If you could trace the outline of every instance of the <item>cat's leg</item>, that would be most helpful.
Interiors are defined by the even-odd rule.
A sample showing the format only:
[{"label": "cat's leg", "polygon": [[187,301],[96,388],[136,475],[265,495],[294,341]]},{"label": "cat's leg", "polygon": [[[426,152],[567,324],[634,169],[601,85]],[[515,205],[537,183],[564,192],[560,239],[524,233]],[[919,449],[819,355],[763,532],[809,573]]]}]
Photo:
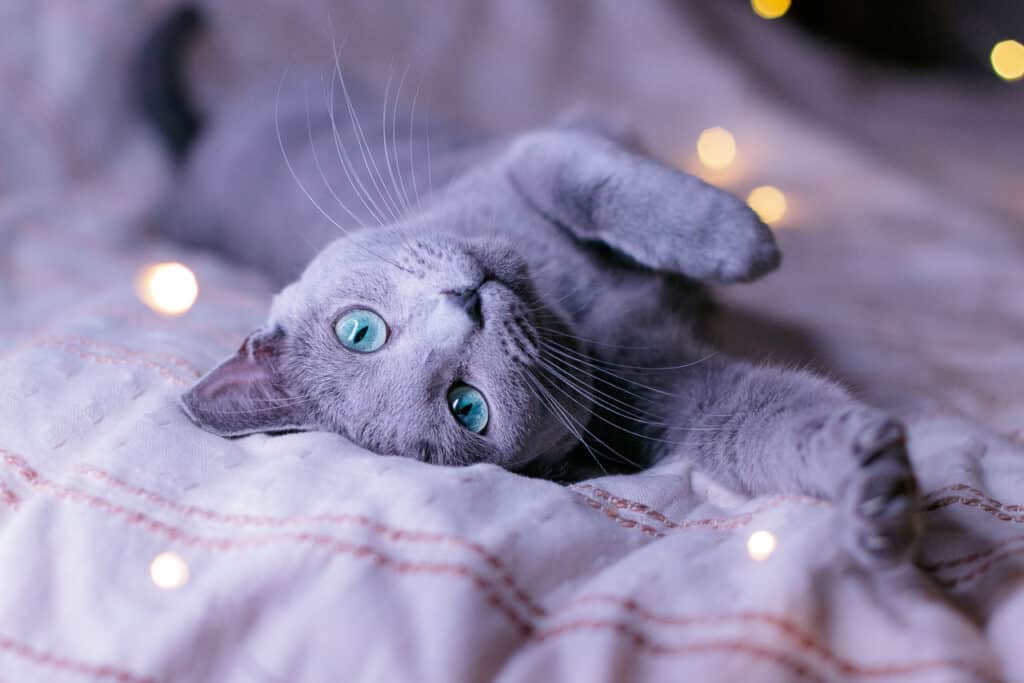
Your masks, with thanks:
[{"label": "cat's leg", "polygon": [[836,384],[806,372],[721,361],[690,375],[679,389],[683,397],[679,412],[686,418],[673,437],[681,450],[726,484],[753,494],[800,493],[831,499],[839,506],[845,542],[849,551],[865,564],[882,565],[897,563],[911,554],[918,533],[917,486],[907,452],[905,428],[900,422],[884,412],[858,402]]}]

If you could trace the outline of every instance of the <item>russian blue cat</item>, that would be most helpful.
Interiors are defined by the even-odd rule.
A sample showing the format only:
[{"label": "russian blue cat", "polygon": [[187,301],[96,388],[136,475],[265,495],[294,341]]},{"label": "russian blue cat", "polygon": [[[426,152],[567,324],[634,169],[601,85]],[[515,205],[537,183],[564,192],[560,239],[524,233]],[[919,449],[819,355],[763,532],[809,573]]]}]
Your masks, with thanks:
[{"label": "russian blue cat", "polygon": [[243,88],[203,126],[185,96],[176,54],[199,20],[193,9],[177,12],[155,32],[142,59],[146,108],[183,164],[179,183],[160,219],[168,235],[258,268],[286,287],[273,300],[266,323],[184,395],[181,405],[199,427],[227,437],[294,430],[333,431],[372,451],[447,465],[483,462],[562,480],[641,468],[666,457],[686,457],[725,485],[749,493],[804,493],[836,500],[843,512],[845,546],[863,562],[887,566],[908,556],[916,535],[916,487],[900,422],[855,400],[836,384],[806,372],[752,364],[713,352],[700,335],[707,285],[752,280],[778,266],[779,254],[770,231],[749,208],[731,195],[645,156],[629,135],[609,125],[577,118],[503,139],[485,139],[436,123],[412,125],[356,90],[339,68],[328,76],[301,74]]}]

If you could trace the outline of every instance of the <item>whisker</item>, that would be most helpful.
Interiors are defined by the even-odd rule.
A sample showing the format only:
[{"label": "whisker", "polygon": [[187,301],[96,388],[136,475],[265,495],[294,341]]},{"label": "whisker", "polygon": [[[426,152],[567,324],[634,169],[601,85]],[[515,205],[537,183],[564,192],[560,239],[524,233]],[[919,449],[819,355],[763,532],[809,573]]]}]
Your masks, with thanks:
[{"label": "whisker", "polygon": [[[275,104],[275,127],[279,146],[288,170],[291,176],[299,188],[322,216],[338,229],[347,234],[347,230],[325,211],[321,205],[316,201],[302,182],[296,172],[284,145],[280,127],[279,109],[281,88],[288,73],[287,68],[278,88]],[[405,271],[403,267],[377,254],[357,242],[357,246],[373,256],[399,269]]]},{"label": "whisker", "polygon": [[527,376],[531,381],[538,399],[559,421],[587,451],[604,474],[608,474],[607,470],[581,434],[570,421],[564,409],[549,392],[545,393],[542,383],[529,372]]},{"label": "whisker", "polygon": [[374,158],[362,127],[341,69],[340,54],[336,50],[334,56],[337,79],[340,84],[352,127],[363,162],[377,193],[395,221],[401,220],[401,213],[394,203],[394,199],[389,192]]},{"label": "whisker", "polygon": [[409,168],[416,204],[419,209],[422,205],[415,170],[414,157],[414,127],[416,106],[419,96],[423,81],[421,77],[414,94],[412,102],[409,120],[409,134],[408,138],[409,156]]},{"label": "whisker", "polygon": [[403,201],[407,212],[412,213],[412,207],[404,179],[399,166],[397,132],[396,134],[397,119],[401,93],[412,65],[409,63],[403,73],[395,97],[395,103],[393,109],[391,131],[392,147],[395,158],[395,164],[398,171],[398,186],[396,186],[396,193],[400,195]]}]

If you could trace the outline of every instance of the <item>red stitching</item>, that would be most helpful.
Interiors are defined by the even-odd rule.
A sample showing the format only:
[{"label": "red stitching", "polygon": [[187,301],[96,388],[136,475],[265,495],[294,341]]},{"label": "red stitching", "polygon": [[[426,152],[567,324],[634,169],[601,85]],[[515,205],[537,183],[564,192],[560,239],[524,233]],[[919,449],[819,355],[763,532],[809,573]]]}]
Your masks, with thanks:
[{"label": "red stitching", "polygon": [[690,655],[714,652],[731,653],[743,653],[757,658],[770,660],[791,671],[798,677],[818,683],[826,683],[826,679],[822,677],[803,662],[778,649],[766,647],[739,640],[715,640],[670,646],[653,641],[649,637],[621,622],[610,620],[596,620],[583,619],[563,624],[535,634],[531,640],[538,644],[581,631],[610,630],[628,638],[637,647],[657,656],[673,656]]},{"label": "red stitching", "polygon": [[[594,502],[591,498],[581,493],[581,489],[591,489],[595,497],[605,500],[617,510],[623,509],[642,514],[670,529],[684,529],[707,526],[717,530],[728,530],[745,526],[751,522],[755,514],[777,507],[786,502],[798,502],[817,506],[828,504],[822,500],[806,496],[785,495],[772,497],[751,511],[731,517],[707,518],[677,522],[644,504],[629,499],[616,496],[607,491],[588,484],[580,484],[570,487],[587,500]],[[616,513],[612,515],[612,510],[603,506],[590,504],[596,509],[601,509],[610,517],[621,520]],[[662,532],[652,529],[656,533],[663,536]]]},{"label": "red stitching", "polygon": [[[58,342],[43,339],[34,341],[35,346],[63,351],[77,355],[83,359],[102,364],[119,365],[128,365],[131,361],[130,359],[98,355]],[[169,381],[180,386],[190,386],[191,383],[183,380],[167,368],[147,359],[135,359],[137,363],[156,370]]]},{"label": "red stitching", "polygon": [[59,338],[48,338],[57,343],[61,343],[65,340],[73,344],[109,349],[122,354],[126,357],[134,357],[156,359],[162,358],[186,371],[196,379],[202,374],[183,358],[164,352],[147,352],[134,350],[130,348],[107,342],[71,335],[66,335]]},{"label": "red stitching", "polygon": [[652,527],[629,520],[621,517],[616,509],[605,505],[583,493],[578,487],[570,489],[575,493],[590,507],[603,512],[610,518],[624,528],[629,528],[636,529],[650,536],[658,538],[664,537],[666,534]]},{"label": "red stitching", "polygon": [[449,534],[397,528],[359,514],[341,513],[328,513],[287,517],[277,517],[242,514],[230,514],[190,505],[183,505],[155,493],[130,484],[103,470],[87,464],[79,464],[77,470],[115,488],[190,517],[242,527],[248,526],[277,528],[294,524],[354,524],[393,541],[399,541],[448,544],[465,549],[481,558],[496,572],[500,580],[533,616],[540,617],[546,615],[546,610],[535,602],[516,582],[510,571],[499,558],[479,543]]},{"label": "red stitching", "polygon": [[968,564],[995,554],[1002,550],[1009,544],[1013,544],[1024,541],[1024,536],[1017,536],[1002,540],[1002,545],[993,547],[987,550],[974,552],[957,558],[930,563],[920,563],[918,566],[926,571],[934,572]]},{"label": "red stitching", "polygon": [[[580,631],[611,630],[630,639],[635,646],[657,656],[680,656],[714,652],[740,653],[771,661],[792,671],[794,675],[807,680],[824,683],[829,679],[823,677],[804,662],[778,649],[735,639],[723,639],[673,645],[667,645],[652,640],[644,634],[619,621],[583,619],[563,624],[534,635],[532,641],[540,643]],[[884,667],[861,667],[846,662],[852,669],[846,670],[838,663],[834,665],[847,673],[868,677],[886,677],[911,675],[927,671],[955,669],[968,672],[984,679],[993,680],[993,675],[963,660],[950,659],[916,662],[900,665],[888,665]]]},{"label": "red stitching", "polygon": [[95,665],[48,653],[38,651],[27,644],[6,636],[0,635],[0,650],[5,650],[34,663],[99,679],[112,679],[121,683],[155,683],[155,679],[148,677],[143,677],[127,671],[106,665]]},{"label": "red stitching", "polygon": [[21,503],[20,499],[17,494],[2,482],[0,482],[0,498],[7,506],[15,511],[19,510]]},{"label": "red stitching", "polygon": [[504,614],[525,636],[532,632],[533,626],[508,605],[490,581],[465,564],[441,562],[414,562],[399,560],[369,546],[343,542],[323,534],[305,533],[285,533],[245,539],[213,538],[190,534],[179,528],[170,526],[139,512],[131,510],[80,490],[66,487],[43,477],[23,459],[1,448],[4,463],[11,466],[31,487],[44,490],[61,499],[85,504],[121,518],[154,534],[182,544],[214,552],[225,552],[242,548],[257,548],[284,542],[294,542],[316,545],[331,553],[371,559],[377,566],[386,567],[400,574],[448,574],[464,577],[485,594],[487,601]]},{"label": "red stitching", "polygon": [[[700,616],[671,616],[656,614],[643,607],[633,600],[605,594],[589,594],[572,601],[566,606],[566,610],[577,604],[608,603],[621,607],[629,613],[657,624],[671,626],[708,625],[725,622],[762,623],[776,628],[790,638],[802,650],[815,654],[845,674],[864,676],[891,676],[899,674],[914,673],[924,669],[941,668],[964,669],[977,673],[978,669],[969,663],[957,659],[937,660],[922,662],[870,666],[858,664],[838,655],[829,648],[819,643],[816,639],[793,622],[770,613],[751,611],[727,614]],[[535,638],[544,636],[542,631]]]},{"label": "red stitching", "polygon": [[[82,491],[62,486],[43,477],[23,459],[2,448],[3,463],[11,467],[32,487],[47,490],[60,499],[83,503],[117,516],[150,532],[184,544],[216,552],[227,552],[234,549],[263,547],[280,542],[298,542],[311,543],[332,553],[368,558],[376,564],[402,574],[444,574],[462,576],[487,596],[487,602],[503,613],[526,637],[535,632],[534,626],[509,607],[495,590],[492,583],[465,565],[457,563],[433,563],[398,560],[369,546],[344,543],[324,534],[302,533],[286,533],[242,540],[204,537],[190,534],[153,519],[142,513],[133,511]],[[706,620],[761,620],[796,638],[796,645],[829,661],[846,662],[822,646],[815,646],[797,625],[782,618],[764,614],[754,617],[741,614],[702,618]],[[695,652],[694,646],[670,647],[654,644],[654,654],[685,654]],[[774,656],[750,650],[747,643],[736,641],[736,647],[714,645],[713,649],[747,652],[756,656]],[[620,604],[642,616],[656,617],[629,600],[622,599]],[[541,641],[567,629],[565,624],[541,633]],[[605,600],[620,601],[614,596],[587,596],[575,602]],[[891,665],[890,669],[913,671],[913,667],[926,665]],[[954,660],[949,663],[950,668],[961,665]],[[927,667],[936,667],[939,663],[928,663]]]},{"label": "red stitching", "polygon": [[948,588],[952,588],[960,584],[971,581],[986,573],[995,567],[995,565],[1016,555],[1024,553],[1024,546],[1004,551],[995,554],[987,561],[962,575],[948,579],[934,578],[941,586]]},{"label": "red stitching", "polygon": [[[941,493],[950,492],[955,493],[965,491],[972,494],[976,497],[980,498],[991,505],[1015,513],[1024,512],[1024,504],[1007,504],[992,497],[985,492],[971,485],[962,483],[945,486],[928,494],[927,498],[932,498]],[[932,510],[941,508],[960,501],[958,496],[949,496],[951,497],[939,498],[927,504],[927,510]]]}]

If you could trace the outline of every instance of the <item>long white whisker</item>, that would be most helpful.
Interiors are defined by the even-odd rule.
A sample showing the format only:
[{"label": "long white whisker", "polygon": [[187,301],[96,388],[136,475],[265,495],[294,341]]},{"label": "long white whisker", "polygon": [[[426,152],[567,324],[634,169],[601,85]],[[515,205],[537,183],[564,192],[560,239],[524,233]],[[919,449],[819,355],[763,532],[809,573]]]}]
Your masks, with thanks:
[{"label": "long white whisker", "polygon": [[[325,219],[344,233],[346,229],[341,225],[329,214],[323,208],[311,194],[302,182],[295,170],[290,158],[284,145],[280,127],[279,112],[280,92],[288,72],[287,69],[278,87],[278,94],[275,104],[275,127],[278,143],[288,170],[291,176],[301,191]],[[405,268],[373,252],[356,241],[357,246],[373,256],[405,272]]]},{"label": "long white whisker", "polygon": [[362,127],[341,69],[339,52],[335,51],[335,70],[342,92],[356,139],[358,147],[366,169],[377,193],[395,221],[400,220],[401,214],[389,192],[377,165]]}]

